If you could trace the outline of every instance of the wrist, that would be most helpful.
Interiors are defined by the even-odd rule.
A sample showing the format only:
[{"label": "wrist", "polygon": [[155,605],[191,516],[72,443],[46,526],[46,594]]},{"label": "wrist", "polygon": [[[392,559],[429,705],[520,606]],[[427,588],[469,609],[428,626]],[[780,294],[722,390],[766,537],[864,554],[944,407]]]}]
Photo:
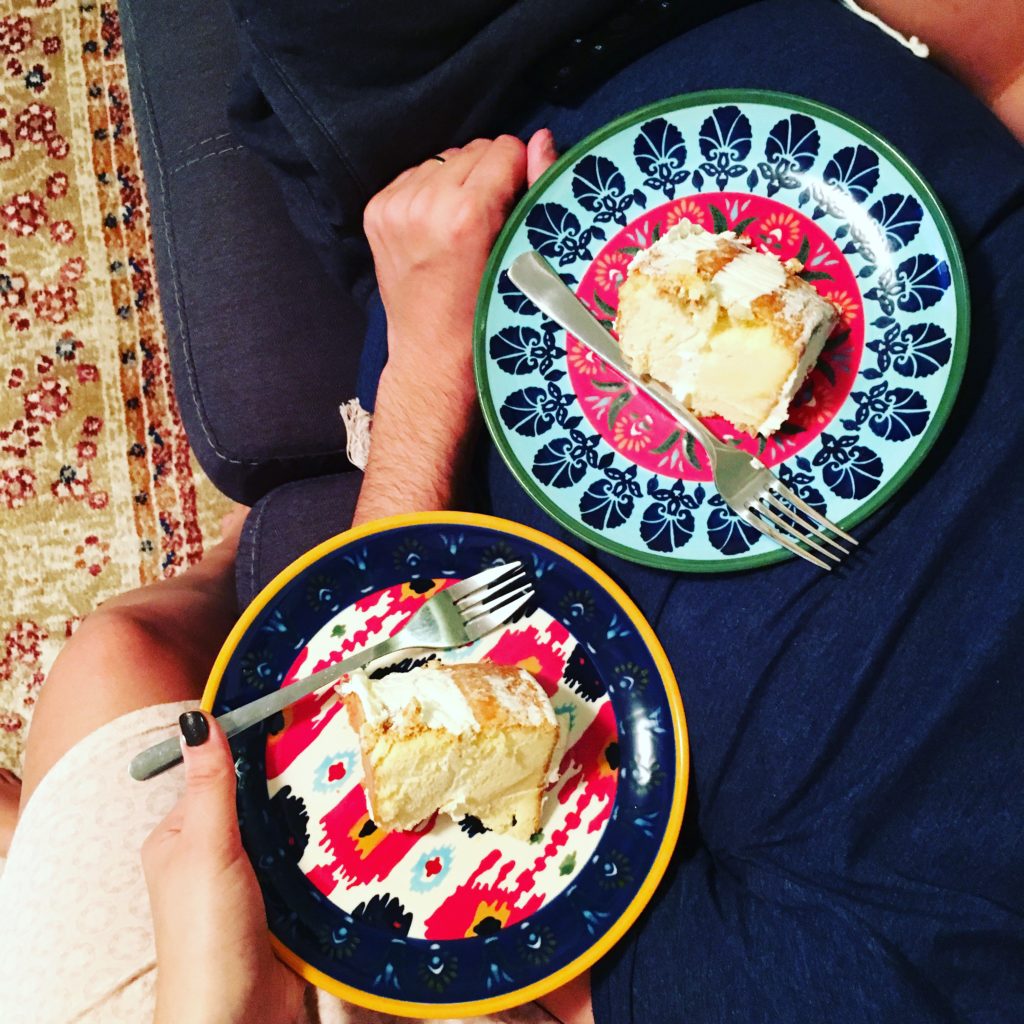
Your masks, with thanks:
[{"label": "wrist", "polygon": [[388,320],[388,370],[396,376],[401,376],[420,390],[429,385],[443,384],[473,387],[473,315],[471,305],[468,315],[446,315],[440,311],[427,322],[419,321],[411,325],[404,320]]},{"label": "wrist", "polygon": [[430,378],[394,368],[388,365],[380,377],[374,413],[382,406],[398,406],[429,417],[432,421],[441,415],[467,418],[477,405],[476,389],[464,381],[438,375]]},{"label": "wrist", "polygon": [[473,430],[478,418],[478,402],[471,368],[435,367],[429,370],[409,362],[389,360],[380,377],[374,414],[375,429],[379,419],[399,420],[413,432],[409,441],[418,444],[420,439],[445,448],[457,447],[465,435]]},{"label": "wrist", "polygon": [[426,387],[423,375],[416,379],[409,376],[408,364],[389,364],[382,373],[375,406],[370,453],[353,525],[394,514],[460,508],[465,495],[465,478],[480,421],[475,389],[459,380],[443,375]]}]

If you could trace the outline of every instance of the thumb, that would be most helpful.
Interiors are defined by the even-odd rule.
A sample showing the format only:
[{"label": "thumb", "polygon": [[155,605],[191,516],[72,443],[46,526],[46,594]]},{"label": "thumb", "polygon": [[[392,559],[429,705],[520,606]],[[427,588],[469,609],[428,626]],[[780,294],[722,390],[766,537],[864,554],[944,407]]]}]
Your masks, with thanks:
[{"label": "thumb", "polygon": [[527,145],[527,176],[528,186],[532,186],[537,179],[553,164],[558,157],[553,135],[550,129],[544,128],[539,130],[532,135]]},{"label": "thumb", "polygon": [[182,747],[186,778],[185,792],[182,801],[183,828],[195,835],[206,833],[222,842],[225,837],[238,837],[235,796],[236,782],[233,756],[225,734],[213,717],[200,711],[191,711],[180,715],[179,722],[182,733]]}]

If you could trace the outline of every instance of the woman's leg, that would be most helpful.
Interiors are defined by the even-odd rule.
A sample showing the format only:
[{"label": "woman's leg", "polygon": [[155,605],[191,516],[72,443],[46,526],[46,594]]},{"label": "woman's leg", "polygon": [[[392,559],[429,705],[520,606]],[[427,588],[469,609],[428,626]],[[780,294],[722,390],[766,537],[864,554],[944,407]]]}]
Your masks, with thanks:
[{"label": "woman's leg", "polygon": [[[160,581],[108,600],[85,619],[61,651],[41,691],[28,736],[21,797],[23,808],[45,774],[74,744],[99,727],[128,712],[153,704],[198,698],[216,654],[237,616],[234,588],[234,559],[241,528],[249,509],[239,506],[224,519],[224,539],[197,565],[179,577]],[[0,849],[3,836],[0,823]]]},{"label": "woman's leg", "polygon": [[14,773],[6,769],[0,769],[0,857],[6,856],[17,820],[21,790],[22,786],[21,781]]}]

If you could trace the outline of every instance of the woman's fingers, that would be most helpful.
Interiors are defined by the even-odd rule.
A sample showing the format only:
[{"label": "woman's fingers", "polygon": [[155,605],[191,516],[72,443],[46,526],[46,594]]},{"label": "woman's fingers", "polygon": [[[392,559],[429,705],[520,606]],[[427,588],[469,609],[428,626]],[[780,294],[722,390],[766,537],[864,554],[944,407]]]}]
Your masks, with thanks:
[{"label": "woman's fingers", "polygon": [[184,838],[188,844],[197,844],[219,863],[230,863],[238,856],[241,847],[236,808],[236,780],[233,757],[226,736],[213,718],[200,711],[184,713],[179,719],[186,779],[184,793],[160,824],[152,832],[143,845],[143,861],[148,873],[152,870],[159,872],[166,856],[177,848],[178,839]]},{"label": "woman's fingers", "polygon": [[539,130],[532,135],[526,147],[527,161],[527,178],[528,186],[532,187],[535,182],[558,158],[558,154],[553,135],[550,129],[545,128]]},{"label": "woman's fingers", "polygon": [[180,721],[183,738],[183,752],[187,787],[181,801],[184,829],[196,836],[206,835],[219,844],[229,838],[233,840],[238,836],[236,804],[236,779],[233,756],[225,734],[213,718],[200,710],[182,714]]},{"label": "woman's fingers", "polygon": [[241,843],[235,807],[235,775],[233,757],[224,733],[210,715],[196,711],[180,716],[185,768],[185,789],[174,809],[143,844],[143,865],[152,907],[157,960],[155,1020],[176,1022],[198,1020],[196,1007],[205,1021],[215,1007],[218,1020],[283,1023],[297,1019],[303,991],[302,981],[275,960],[268,938],[266,918],[258,882]]}]

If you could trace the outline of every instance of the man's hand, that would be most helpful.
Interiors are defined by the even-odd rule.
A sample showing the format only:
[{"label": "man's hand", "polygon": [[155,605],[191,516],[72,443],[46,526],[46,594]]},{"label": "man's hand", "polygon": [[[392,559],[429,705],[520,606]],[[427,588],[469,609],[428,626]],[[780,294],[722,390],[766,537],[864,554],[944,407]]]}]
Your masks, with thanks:
[{"label": "man's hand", "polygon": [[142,857],[154,920],[157,960],[156,1024],[293,1024],[301,1008],[304,982],[273,956],[260,889],[241,842],[236,813],[234,763],[227,740],[216,722],[199,711],[183,715],[182,731],[192,744],[183,746],[187,788],[180,801],[143,843]]},{"label": "man's hand", "polygon": [[[528,180],[528,146],[509,134],[493,140],[478,139],[461,148],[452,148],[404,172],[370,201],[364,214],[364,228],[373,253],[376,275],[388,321],[389,369],[412,382],[439,381],[473,391],[471,337],[476,298],[490,250],[511,209]],[[549,147],[550,163],[555,157],[550,132],[538,132],[532,141],[534,172],[543,165],[543,146]]]},{"label": "man's hand", "polygon": [[450,149],[406,171],[368,203],[364,220],[387,318],[389,358],[379,384],[369,462],[354,520],[356,524],[387,515],[452,507],[478,419],[472,357],[472,332],[476,300],[490,250],[520,192],[556,160],[552,133],[542,129],[526,144],[511,136],[475,141],[460,149]]}]

